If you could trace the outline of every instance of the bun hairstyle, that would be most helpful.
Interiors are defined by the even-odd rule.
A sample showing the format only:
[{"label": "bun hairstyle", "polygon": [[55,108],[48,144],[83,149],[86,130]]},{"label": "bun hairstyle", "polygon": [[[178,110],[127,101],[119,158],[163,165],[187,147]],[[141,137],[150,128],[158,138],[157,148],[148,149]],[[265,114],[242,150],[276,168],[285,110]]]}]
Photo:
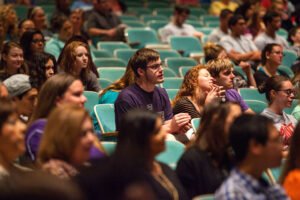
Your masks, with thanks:
[{"label": "bun hairstyle", "polygon": [[271,90],[279,91],[280,90],[282,86],[282,82],[286,81],[290,81],[291,80],[287,77],[278,75],[276,75],[267,79],[258,89],[260,93],[265,93],[266,95],[266,99],[270,102],[271,102],[270,95]]},{"label": "bun hairstyle", "polygon": [[216,59],[221,52],[225,50],[222,46],[212,42],[207,42],[203,48],[204,49],[205,61],[206,63],[211,60]]}]

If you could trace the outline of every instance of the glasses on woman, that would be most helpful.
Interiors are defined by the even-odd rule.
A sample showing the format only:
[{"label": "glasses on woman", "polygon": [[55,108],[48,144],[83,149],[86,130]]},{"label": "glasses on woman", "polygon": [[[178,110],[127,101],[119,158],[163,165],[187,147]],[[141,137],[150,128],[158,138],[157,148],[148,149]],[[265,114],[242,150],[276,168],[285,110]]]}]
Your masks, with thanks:
[{"label": "glasses on woman", "polygon": [[281,91],[285,93],[286,95],[291,96],[293,93],[294,97],[296,94],[296,90],[294,89],[288,89],[284,90],[278,90],[276,91]]}]

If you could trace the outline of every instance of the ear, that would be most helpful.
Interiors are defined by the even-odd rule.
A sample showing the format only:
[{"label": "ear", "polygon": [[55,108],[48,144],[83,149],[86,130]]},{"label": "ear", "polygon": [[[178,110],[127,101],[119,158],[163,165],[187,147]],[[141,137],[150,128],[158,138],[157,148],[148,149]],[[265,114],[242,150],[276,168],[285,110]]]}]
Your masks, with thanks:
[{"label": "ear", "polygon": [[273,99],[276,94],[276,91],[275,90],[271,90],[270,93],[270,99]]},{"label": "ear", "polygon": [[62,97],[56,97],[55,105],[58,106],[62,104]]},{"label": "ear", "polygon": [[137,72],[139,76],[144,76],[145,72],[146,71],[141,68],[139,68],[138,67]]},{"label": "ear", "polygon": [[264,150],[263,145],[259,143],[252,139],[251,139],[249,143],[248,153],[250,153],[255,156],[258,156],[262,154]]},{"label": "ear", "polygon": [[7,61],[7,55],[5,54],[1,54],[2,57],[4,61]]},{"label": "ear", "polygon": [[270,52],[266,52],[266,58],[269,59],[271,53]]}]

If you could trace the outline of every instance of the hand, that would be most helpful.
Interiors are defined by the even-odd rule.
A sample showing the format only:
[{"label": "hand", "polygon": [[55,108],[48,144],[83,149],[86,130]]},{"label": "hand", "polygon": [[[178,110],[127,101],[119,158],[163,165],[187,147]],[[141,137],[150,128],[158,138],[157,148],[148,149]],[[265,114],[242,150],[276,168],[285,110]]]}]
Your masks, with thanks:
[{"label": "hand", "polygon": [[189,114],[187,113],[179,113],[175,115],[174,115],[172,119],[171,118],[170,126],[170,130],[173,132],[178,132],[180,128],[181,129],[184,126],[189,124],[191,120],[191,118]]},{"label": "hand", "polygon": [[117,30],[113,28],[114,29],[110,29],[106,31],[106,35],[110,37],[112,37],[116,35],[117,31]]},{"label": "hand", "polygon": [[177,132],[179,134],[184,134],[189,130],[193,127],[192,126],[191,123],[189,123],[185,125],[180,128]]},{"label": "hand", "polygon": [[76,169],[67,163],[63,161],[55,159],[51,159],[51,160],[47,162],[42,165],[42,170],[49,172],[51,174],[63,179],[69,179],[69,178],[74,176],[78,173]]},{"label": "hand", "polygon": [[206,92],[206,96],[205,100],[204,105],[206,105],[212,102],[218,98],[224,93],[225,93],[225,89],[224,91],[222,86],[220,86],[220,87],[214,84],[212,87],[212,89],[210,91]]},{"label": "hand", "polygon": [[250,63],[242,61],[239,63],[239,65],[246,74],[249,73],[251,73],[251,67]]}]

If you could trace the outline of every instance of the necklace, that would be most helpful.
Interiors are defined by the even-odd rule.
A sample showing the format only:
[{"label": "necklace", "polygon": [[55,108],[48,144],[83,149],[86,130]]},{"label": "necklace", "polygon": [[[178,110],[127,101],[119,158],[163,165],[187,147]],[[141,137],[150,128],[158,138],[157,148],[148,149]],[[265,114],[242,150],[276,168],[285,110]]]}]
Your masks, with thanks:
[{"label": "necklace", "polygon": [[155,179],[164,189],[168,191],[168,192],[172,197],[173,200],[178,200],[179,198],[178,192],[177,190],[171,181],[164,175],[160,166],[158,163],[154,162],[154,166],[155,170],[152,171],[152,175]]}]

